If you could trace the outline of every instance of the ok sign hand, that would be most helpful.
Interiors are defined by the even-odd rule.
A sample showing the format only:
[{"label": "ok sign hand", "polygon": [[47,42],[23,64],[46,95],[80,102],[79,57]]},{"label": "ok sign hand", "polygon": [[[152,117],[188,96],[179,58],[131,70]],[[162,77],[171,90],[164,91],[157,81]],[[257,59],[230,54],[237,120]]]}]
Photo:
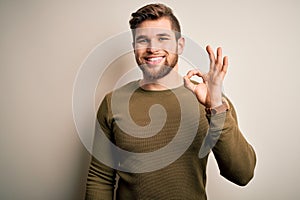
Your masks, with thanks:
[{"label": "ok sign hand", "polygon": [[[217,52],[216,58],[212,48],[208,45],[205,50],[208,52],[210,61],[210,69],[208,73],[204,74],[200,71],[195,69],[188,72],[186,76],[184,76],[184,81],[185,87],[192,91],[195,95],[200,103],[204,105],[207,108],[213,108],[218,106],[222,104],[222,87],[223,81],[227,71],[228,65],[228,57],[222,57],[222,51],[221,47],[217,48]],[[197,76],[203,78],[203,83],[195,84],[190,80],[192,76]]]}]

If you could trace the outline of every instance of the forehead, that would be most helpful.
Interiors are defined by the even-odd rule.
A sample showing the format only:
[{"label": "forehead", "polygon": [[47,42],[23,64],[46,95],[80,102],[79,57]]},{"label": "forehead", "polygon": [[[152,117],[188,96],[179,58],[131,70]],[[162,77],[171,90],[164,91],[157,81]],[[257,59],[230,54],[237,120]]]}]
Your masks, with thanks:
[{"label": "forehead", "polygon": [[160,18],[155,20],[146,20],[141,23],[138,27],[139,28],[152,28],[150,27],[154,28],[163,29],[172,30],[172,28],[171,23],[169,19],[165,17]]},{"label": "forehead", "polygon": [[172,26],[170,20],[167,18],[159,18],[161,19],[153,20],[146,20],[141,23],[135,31],[137,37],[139,35],[152,36],[164,34],[173,35],[174,33],[173,29],[172,31]]}]

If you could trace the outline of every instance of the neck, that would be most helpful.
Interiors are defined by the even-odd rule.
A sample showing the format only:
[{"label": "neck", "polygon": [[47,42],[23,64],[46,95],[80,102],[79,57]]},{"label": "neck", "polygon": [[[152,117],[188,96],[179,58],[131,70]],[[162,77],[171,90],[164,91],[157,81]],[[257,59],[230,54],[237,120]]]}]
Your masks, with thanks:
[{"label": "neck", "polygon": [[183,83],[183,79],[181,75],[179,74],[178,73],[178,66],[176,65],[167,75],[162,78],[153,80],[149,80],[144,77],[140,82],[140,87],[146,90],[158,91],[176,88],[182,85]]}]

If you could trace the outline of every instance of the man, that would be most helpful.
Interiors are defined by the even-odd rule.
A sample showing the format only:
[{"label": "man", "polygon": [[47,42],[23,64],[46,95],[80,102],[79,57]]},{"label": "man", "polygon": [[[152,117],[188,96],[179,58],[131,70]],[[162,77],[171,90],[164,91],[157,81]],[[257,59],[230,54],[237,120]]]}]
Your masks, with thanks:
[{"label": "man", "polygon": [[[118,158],[112,152],[113,168],[93,157],[91,163],[87,182],[86,199],[178,199],[207,199],[205,190],[207,161],[210,149],[214,154],[222,176],[239,185],[244,186],[252,179],[256,162],[255,152],[247,142],[238,128],[235,110],[230,102],[222,93],[222,85],[228,66],[228,58],[222,56],[222,48],[217,48],[216,56],[210,46],[206,47],[210,60],[210,69],[207,74],[203,74],[198,70],[192,70],[183,78],[178,75],[178,56],[184,50],[184,40],[181,36],[179,22],[173,14],[171,9],[161,4],[151,4],[140,8],[137,12],[133,13],[130,21],[133,37],[133,45],[136,61],[143,73],[143,79],[131,82],[107,95],[101,103],[97,116],[101,128],[109,140],[121,149],[138,154],[149,155],[146,160],[135,157]],[[203,83],[197,83],[189,79],[196,75],[203,79]],[[154,156],[155,151],[160,153]],[[170,149],[169,144],[173,145]]]}]

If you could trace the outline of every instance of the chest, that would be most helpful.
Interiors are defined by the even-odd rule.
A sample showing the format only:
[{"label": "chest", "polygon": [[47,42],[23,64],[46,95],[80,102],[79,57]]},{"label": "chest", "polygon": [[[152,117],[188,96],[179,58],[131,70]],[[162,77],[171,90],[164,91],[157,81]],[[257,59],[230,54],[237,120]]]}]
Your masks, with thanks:
[{"label": "chest", "polygon": [[118,109],[115,110],[113,114],[113,123],[112,125],[113,135],[116,145],[127,151],[139,153],[143,153],[152,152],[162,148],[175,141],[175,147],[177,144],[178,147],[189,144],[189,149],[193,151],[197,154],[204,137],[205,137],[208,126],[202,107],[198,102],[192,102],[194,97],[181,96],[181,100],[175,95],[167,95],[147,96],[134,93],[128,102],[119,102]]}]

